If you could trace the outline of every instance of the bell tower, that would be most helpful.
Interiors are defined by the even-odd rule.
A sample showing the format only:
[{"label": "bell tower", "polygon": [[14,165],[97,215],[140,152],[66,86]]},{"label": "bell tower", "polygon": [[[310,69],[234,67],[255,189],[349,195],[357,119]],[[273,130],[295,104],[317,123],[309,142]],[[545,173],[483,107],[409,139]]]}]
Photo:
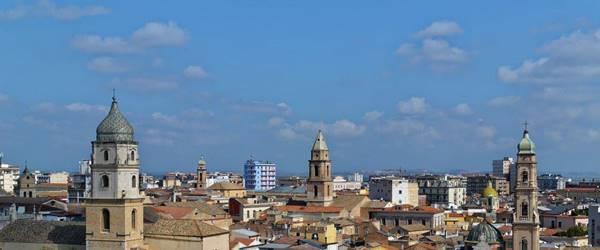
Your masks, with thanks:
[{"label": "bell tower", "polygon": [[143,247],[143,198],[140,194],[139,187],[139,163],[138,144],[133,138],[134,131],[131,125],[119,110],[116,98],[113,96],[112,104],[108,114],[97,128],[96,140],[92,142],[91,168],[92,182],[91,196],[86,202],[86,240],[88,249],[134,249]]},{"label": "bell tower", "polygon": [[203,156],[199,162],[198,161],[197,174],[197,181],[196,188],[199,189],[203,189],[207,188],[207,175],[206,162],[204,159],[204,157]]},{"label": "bell tower", "polygon": [[514,194],[514,207],[515,209],[513,223],[513,249],[518,250],[539,250],[539,218],[537,206],[537,197],[538,193],[537,180],[537,163],[535,151],[535,145],[529,136],[527,126],[525,128],[522,139],[518,145],[518,150],[516,168],[516,186]]},{"label": "bell tower", "polygon": [[319,130],[311,151],[311,158],[309,161],[309,176],[307,181],[306,190],[308,204],[319,206],[327,206],[331,204],[333,197],[331,170],[331,162],[329,156],[329,151],[322,132]]}]

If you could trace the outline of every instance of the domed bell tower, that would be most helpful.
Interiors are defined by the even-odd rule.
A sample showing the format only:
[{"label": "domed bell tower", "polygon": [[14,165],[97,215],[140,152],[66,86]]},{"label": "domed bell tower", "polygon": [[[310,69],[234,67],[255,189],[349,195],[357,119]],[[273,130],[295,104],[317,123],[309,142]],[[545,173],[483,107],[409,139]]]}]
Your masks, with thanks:
[{"label": "domed bell tower", "polygon": [[204,157],[203,156],[199,162],[198,161],[197,174],[197,181],[196,188],[199,189],[203,189],[207,188],[207,175],[206,162],[204,159]]},{"label": "domed bell tower", "polygon": [[91,168],[92,180],[92,187],[91,198],[86,201],[86,239],[88,249],[131,249],[143,247],[143,198],[140,194],[139,187],[139,163],[138,144],[134,139],[134,131],[131,125],[119,110],[116,98],[114,96],[109,113],[98,126],[96,132],[96,140],[92,142]]}]

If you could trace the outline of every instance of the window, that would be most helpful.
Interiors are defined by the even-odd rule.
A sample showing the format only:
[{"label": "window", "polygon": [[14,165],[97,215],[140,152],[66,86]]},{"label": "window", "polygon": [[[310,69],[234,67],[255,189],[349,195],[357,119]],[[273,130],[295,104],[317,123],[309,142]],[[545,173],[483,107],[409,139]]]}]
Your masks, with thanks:
[{"label": "window", "polygon": [[135,229],[136,227],[136,209],[133,209],[131,215],[131,223],[132,229]]},{"label": "window", "polygon": [[528,248],[527,240],[526,239],[522,239],[521,244],[521,249],[528,249]]},{"label": "window", "polygon": [[558,228],[562,228],[562,223],[560,220],[558,223]]},{"label": "window", "polygon": [[522,174],[522,182],[527,182],[528,180],[528,175],[527,171],[523,171]]},{"label": "window", "polygon": [[330,187],[331,186],[327,185],[327,195],[331,194],[330,193]]},{"label": "window", "polygon": [[319,166],[315,166],[315,171],[314,176],[318,177],[319,175]]},{"label": "window", "polygon": [[104,161],[108,161],[109,159],[109,154],[107,150],[105,150],[104,153]]},{"label": "window", "polygon": [[25,192],[23,192],[23,197],[27,197],[27,193]]},{"label": "window", "polygon": [[135,152],[133,151],[131,151],[130,156],[130,160],[135,160]]},{"label": "window", "polygon": [[102,185],[100,186],[107,188],[105,187],[109,187],[109,177],[107,175],[103,175],[101,178],[101,183]]},{"label": "window", "polygon": [[135,175],[133,175],[132,178],[132,188],[136,188],[137,186],[137,179]]},{"label": "window", "polygon": [[103,230],[104,231],[110,231],[110,214],[108,210],[109,209],[103,209],[102,212]]},{"label": "window", "polygon": [[29,196],[31,199],[32,195],[32,191],[29,191]]},{"label": "window", "polygon": [[317,185],[314,185],[314,191],[313,189],[314,193],[314,197],[317,197],[318,195],[318,189]]},{"label": "window", "polygon": [[[528,204],[525,202],[523,202],[521,206],[521,212],[522,216],[528,216]],[[560,223],[559,224],[560,226]]]}]

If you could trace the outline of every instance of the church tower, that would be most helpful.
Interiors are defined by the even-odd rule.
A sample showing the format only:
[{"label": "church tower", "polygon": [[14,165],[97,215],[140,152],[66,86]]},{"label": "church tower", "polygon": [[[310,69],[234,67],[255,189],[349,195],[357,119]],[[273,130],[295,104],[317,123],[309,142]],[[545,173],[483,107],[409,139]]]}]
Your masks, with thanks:
[{"label": "church tower", "polygon": [[109,113],[99,125],[96,131],[96,140],[92,142],[91,168],[92,182],[91,198],[86,200],[86,235],[87,249],[135,249],[143,247],[143,198],[140,194],[139,187],[139,163],[138,144],[134,139],[134,129],[119,110],[116,98],[114,96]]},{"label": "church tower", "polygon": [[203,156],[199,162],[198,161],[197,174],[197,179],[196,188],[199,189],[203,189],[207,188],[207,177],[206,162],[204,159],[204,157]]},{"label": "church tower", "polygon": [[537,180],[537,163],[535,151],[535,145],[529,136],[527,128],[525,128],[522,139],[518,145],[518,149],[516,171],[517,178],[516,183],[516,189],[514,193],[514,207],[515,207],[513,227],[513,250],[539,250],[539,218],[537,206],[537,197],[538,193]]},{"label": "church tower", "polygon": [[330,205],[333,199],[333,189],[331,171],[331,162],[329,158],[329,151],[322,132],[319,130],[318,134],[311,151],[311,158],[309,161],[309,176],[307,182],[306,191],[308,204],[319,206],[326,206]]}]

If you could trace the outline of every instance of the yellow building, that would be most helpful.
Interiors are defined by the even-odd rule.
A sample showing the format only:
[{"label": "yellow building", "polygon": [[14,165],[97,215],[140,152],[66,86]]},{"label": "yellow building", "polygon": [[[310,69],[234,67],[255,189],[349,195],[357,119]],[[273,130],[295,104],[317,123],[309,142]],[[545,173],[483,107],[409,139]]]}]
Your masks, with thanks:
[{"label": "yellow building", "polygon": [[329,223],[323,222],[313,222],[304,224],[298,227],[292,227],[289,232],[289,237],[299,237],[308,240],[312,240],[320,243],[323,245],[337,244],[337,236],[336,229],[334,223],[330,222]]},{"label": "yellow building", "polygon": [[232,183],[228,182],[221,182],[213,184],[208,188],[210,189],[222,193],[224,197],[229,198],[239,198],[244,197],[246,196],[246,192],[245,188],[237,184]]}]

